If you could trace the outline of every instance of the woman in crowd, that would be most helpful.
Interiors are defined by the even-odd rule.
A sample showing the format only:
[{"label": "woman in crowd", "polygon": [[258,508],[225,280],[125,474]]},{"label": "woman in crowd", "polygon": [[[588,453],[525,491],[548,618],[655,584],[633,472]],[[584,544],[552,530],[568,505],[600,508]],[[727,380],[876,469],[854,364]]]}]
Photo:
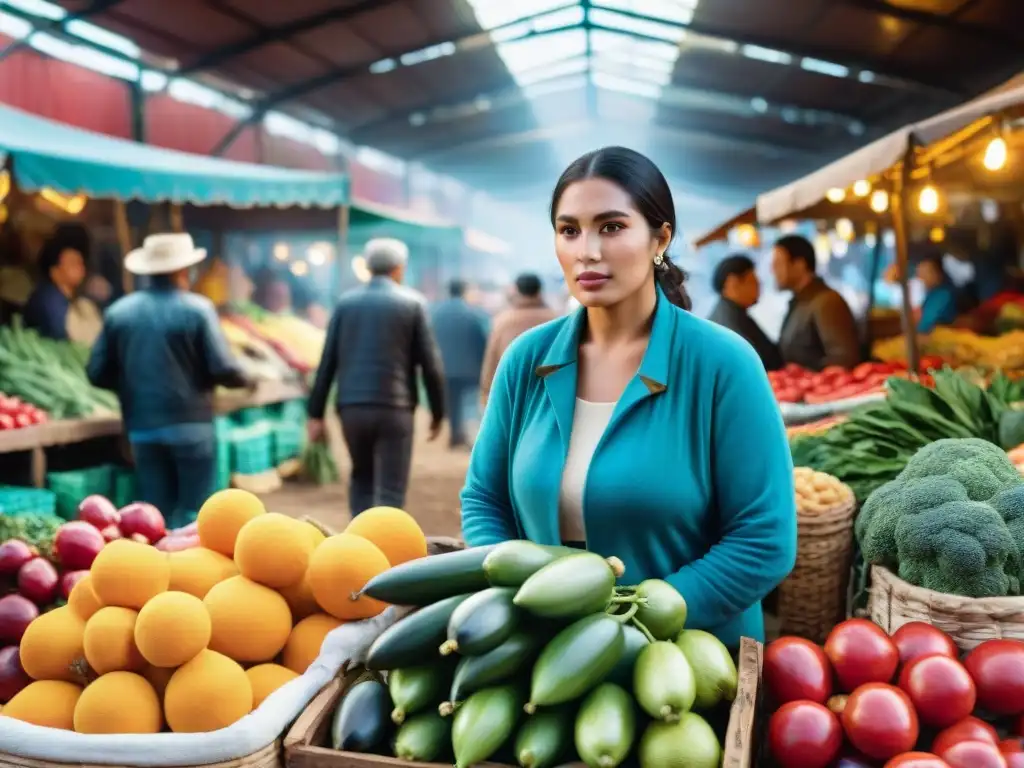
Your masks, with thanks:
[{"label": "woman in crowd", "polygon": [[764,638],[761,600],[790,572],[795,559],[796,527],[792,466],[783,423],[759,358],[749,345],[732,332],[690,314],[684,273],[668,259],[667,250],[676,230],[675,208],[667,181],[651,160],[631,150],[612,146],[586,155],[569,165],[555,187],[551,207],[556,254],[580,310],[524,334],[511,345],[499,364],[461,498],[463,535],[468,545],[483,545],[521,537],[545,544],[569,543],[624,560],[629,584],[651,577],[664,578],[682,594],[689,607],[688,627],[710,630],[732,648],[742,636]]}]

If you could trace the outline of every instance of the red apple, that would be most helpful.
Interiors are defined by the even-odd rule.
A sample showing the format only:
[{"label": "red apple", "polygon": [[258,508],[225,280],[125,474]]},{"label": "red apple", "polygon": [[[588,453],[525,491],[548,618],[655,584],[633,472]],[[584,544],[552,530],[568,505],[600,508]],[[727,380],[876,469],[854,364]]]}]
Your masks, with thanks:
[{"label": "red apple", "polygon": [[85,498],[78,507],[78,519],[88,523],[96,528],[101,530],[111,525],[117,525],[120,521],[120,516],[116,507],[109,499],[100,495],[92,495]]},{"label": "red apple", "polygon": [[11,539],[0,544],[0,576],[15,576],[23,565],[32,559],[38,556],[38,551],[28,544],[18,539]]},{"label": "red apple", "polygon": [[40,614],[37,606],[23,595],[11,594],[0,598],[0,644],[11,643],[15,644],[19,643],[26,628]]},{"label": "red apple", "polygon": [[120,510],[121,521],[119,527],[123,536],[137,540],[134,536],[138,535],[146,539],[142,543],[154,544],[166,535],[166,528],[164,518],[154,505],[141,502],[135,502],[126,506]]},{"label": "red apple", "polygon": [[56,570],[52,564],[44,558],[38,557],[23,565],[18,574],[18,589],[21,595],[27,598],[39,606],[47,605],[56,598],[59,584],[59,578]]},{"label": "red apple", "polygon": [[18,645],[13,645],[0,649],[0,704],[5,704],[16,694],[32,682],[21,665]]},{"label": "red apple", "polygon": [[61,526],[55,535],[53,549],[56,557],[66,571],[88,570],[99,553],[105,545],[104,537],[96,527],[84,521],[72,521]]},{"label": "red apple", "polygon": [[64,600],[68,600],[72,590],[76,584],[89,574],[89,570],[78,570],[64,573],[61,577],[60,584],[60,591]]}]

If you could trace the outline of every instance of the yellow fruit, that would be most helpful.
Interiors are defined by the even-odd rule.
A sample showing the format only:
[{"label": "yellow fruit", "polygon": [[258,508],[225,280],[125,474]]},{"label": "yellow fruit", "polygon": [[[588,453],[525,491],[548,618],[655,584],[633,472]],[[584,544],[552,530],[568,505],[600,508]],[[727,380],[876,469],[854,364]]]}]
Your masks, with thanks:
[{"label": "yellow fruit", "polygon": [[243,576],[236,576],[214,586],[204,600],[212,622],[212,633],[209,648],[240,662],[264,662],[273,659],[285,645],[292,626],[291,614],[286,601],[280,594]]},{"label": "yellow fruit", "polygon": [[83,642],[86,623],[66,605],[40,616],[30,623],[21,640],[19,654],[22,667],[29,676],[36,680],[61,680],[76,683],[80,678],[79,673],[74,669],[74,665],[81,663],[84,658]]},{"label": "yellow fruit", "polygon": [[97,674],[102,675],[116,671],[141,671],[146,666],[146,661],[140,653],[135,640],[135,631],[138,612],[127,608],[108,606],[99,610],[86,622],[84,636],[84,653],[89,665]]},{"label": "yellow fruit", "polygon": [[167,685],[164,696],[164,709],[167,722],[173,732],[208,732],[229,726],[251,712],[253,699],[252,686],[245,672],[238,663],[221,654],[211,650],[204,650],[174,673]]},{"label": "yellow fruit", "polygon": [[132,672],[118,671],[103,675],[87,686],[79,698],[74,711],[74,728],[78,733],[93,734],[146,734],[159,733],[163,725],[162,709],[158,694],[145,678]]},{"label": "yellow fruit", "polygon": [[299,676],[291,670],[277,664],[267,663],[252,667],[245,671],[252,687],[253,699],[252,709],[256,709],[269,695],[293,679]]},{"label": "yellow fruit", "polygon": [[69,595],[67,604],[83,621],[87,621],[91,616],[103,606],[92,587],[91,576],[86,574],[73,588]]},{"label": "yellow fruit", "polygon": [[313,595],[308,576],[304,575],[303,579],[297,583],[278,590],[287,602],[291,611],[293,622],[297,622],[321,610]]},{"label": "yellow fruit", "polygon": [[263,502],[252,493],[238,489],[227,489],[218,492],[209,497],[198,513],[197,522],[200,543],[205,547],[230,557],[233,556],[237,536],[240,530],[249,520],[266,513]]},{"label": "yellow fruit", "polygon": [[330,632],[345,623],[329,615],[319,613],[310,616],[298,622],[292,630],[282,654],[282,664],[289,669],[299,674],[303,674],[318,656],[325,637]]},{"label": "yellow fruit", "polygon": [[298,521],[303,531],[309,539],[314,549],[328,537],[326,535],[321,529],[309,522],[302,520],[303,521]]},{"label": "yellow fruit", "polygon": [[403,510],[393,507],[380,506],[368,509],[356,516],[348,525],[344,532],[362,537],[375,544],[384,553],[392,567],[427,555],[427,545],[424,533],[414,518]]},{"label": "yellow fruit", "polygon": [[97,556],[90,570],[90,580],[97,598],[106,606],[117,606],[138,610],[152,597],[167,590],[170,576],[170,567],[167,554],[148,545],[122,539],[108,543]]},{"label": "yellow fruit", "polygon": [[14,696],[3,708],[3,715],[12,718],[43,727],[66,730],[73,730],[75,709],[83,689],[78,685],[63,681],[46,680],[31,683]]},{"label": "yellow fruit", "polygon": [[387,605],[366,596],[354,597],[371,578],[389,569],[390,565],[386,557],[376,545],[364,538],[347,533],[342,533],[326,539],[312,554],[308,571],[308,577],[314,597],[322,609],[336,618],[346,620],[370,618],[382,612]]},{"label": "yellow fruit", "polygon": [[242,575],[256,582],[275,589],[286,587],[298,583],[304,578],[311,554],[314,549],[310,535],[302,529],[305,524],[279,513],[268,513],[253,518],[240,529],[235,545],[234,559]]},{"label": "yellow fruit", "polygon": [[167,683],[177,668],[164,668],[147,665],[142,674],[153,687],[162,702]]},{"label": "yellow fruit", "polygon": [[169,553],[170,570],[169,590],[189,593],[201,599],[205,597],[211,587],[224,580],[238,574],[238,568],[232,559],[220,553],[204,547],[195,547]]},{"label": "yellow fruit", "polygon": [[156,596],[147,603],[139,613],[135,628],[135,642],[143,658],[150,664],[157,667],[177,667],[189,661],[208,646],[213,631],[210,616],[202,600],[188,593],[169,591]]}]

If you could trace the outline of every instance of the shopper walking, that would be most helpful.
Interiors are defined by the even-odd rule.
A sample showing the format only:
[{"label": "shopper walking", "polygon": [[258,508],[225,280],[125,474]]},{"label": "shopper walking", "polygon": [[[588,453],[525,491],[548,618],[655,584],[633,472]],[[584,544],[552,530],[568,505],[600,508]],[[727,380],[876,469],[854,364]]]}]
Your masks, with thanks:
[{"label": "shopper walking", "polygon": [[536,274],[524,273],[516,278],[510,307],[498,315],[494,320],[486,348],[480,381],[481,399],[486,402],[500,358],[513,340],[528,330],[558,317],[560,313],[546,305],[542,296],[542,282]]},{"label": "shopper walking", "polygon": [[206,257],[205,249],[196,249],[189,234],[158,234],[147,237],[142,247],[127,254],[125,266],[132,274],[150,277],[149,287],[116,300],[107,310],[103,327],[94,345],[88,365],[88,377],[95,386],[117,391],[134,459],[140,499],[158,507],[172,528],[189,523],[215,488],[216,458],[213,391],[216,386],[239,388],[255,386],[233,359],[210,300],[190,292],[191,269]]},{"label": "shopper walking", "polygon": [[461,497],[463,538],[470,547],[524,537],[544,545],[571,544],[623,560],[631,583],[665,578],[683,597],[688,607],[687,628],[708,630],[734,650],[742,637],[765,637],[760,601],[791,572],[796,554],[796,519],[792,462],[784,426],[762,363],[750,345],[736,335],[691,314],[682,271],[665,255],[676,229],[676,212],[668,183],[652,161],[627,148],[611,147],[583,156],[569,166],[555,187],[551,208],[555,250],[568,286],[583,307],[572,314],[530,331],[513,344],[500,363]]},{"label": "shopper walking", "polygon": [[415,408],[418,400],[417,373],[422,375],[432,416],[429,439],[437,439],[445,416],[443,371],[423,297],[401,285],[409,255],[407,245],[395,239],[374,239],[366,244],[364,254],[371,277],[368,283],[341,296],[329,323],[324,352],[308,402],[308,427],[310,441],[324,439],[324,415],[331,386],[336,385],[336,403],[351,460],[350,507],[353,516],[375,505],[404,506],[411,462]]},{"label": "shopper walking", "polygon": [[449,298],[436,305],[431,312],[431,323],[439,346],[444,369],[451,448],[464,447],[469,443],[465,427],[477,410],[479,385],[487,339],[487,322],[482,312],[469,304],[465,298],[466,283],[461,280],[453,280],[449,285]]}]

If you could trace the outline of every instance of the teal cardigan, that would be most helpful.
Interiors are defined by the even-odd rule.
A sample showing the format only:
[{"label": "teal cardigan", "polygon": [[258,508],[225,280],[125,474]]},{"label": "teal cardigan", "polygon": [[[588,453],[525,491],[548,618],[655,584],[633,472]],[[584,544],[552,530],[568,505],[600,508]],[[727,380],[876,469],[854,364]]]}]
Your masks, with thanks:
[{"label": "teal cardigan", "polygon": [[[648,578],[664,578],[684,596],[689,612],[687,627],[711,631],[730,647],[737,648],[741,635],[763,640],[764,627],[760,601],[792,571],[796,549],[796,518],[793,468],[784,426],[761,362],[749,344],[730,331],[673,306],[659,293],[649,344],[638,371],[626,387],[593,456],[584,489],[584,523],[589,551],[618,556],[627,565],[623,582],[633,584]],[[461,495],[463,537],[471,547],[522,537],[543,544],[559,544],[559,498],[561,477],[572,427],[577,387],[577,353],[586,310],[582,309],[531,330],[512,343],[499,364]]]}]

